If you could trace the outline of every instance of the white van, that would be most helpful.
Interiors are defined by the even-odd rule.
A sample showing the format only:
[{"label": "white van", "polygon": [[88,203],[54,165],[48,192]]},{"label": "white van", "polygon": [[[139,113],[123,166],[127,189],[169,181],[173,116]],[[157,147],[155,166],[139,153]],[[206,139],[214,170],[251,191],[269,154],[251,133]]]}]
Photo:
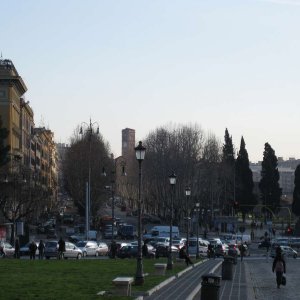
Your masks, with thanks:
[{"label": "white van", "polygon": [[[198,240],[199,254],[206,257],[207,253],[209,242],[200,238]],[[194,255],[197,254],[197,238],[189,238],[189,242],[188,249],[190,255]]]},{"label": "white van", "polygon": [[[170,226],[154,226],[150,231],[150,237],[169,237],[170,235]],[[180,237],[179,233],[179,229],[178,226],[172,226],[172,236],[173,238],[178,237],[176,238]]]}]

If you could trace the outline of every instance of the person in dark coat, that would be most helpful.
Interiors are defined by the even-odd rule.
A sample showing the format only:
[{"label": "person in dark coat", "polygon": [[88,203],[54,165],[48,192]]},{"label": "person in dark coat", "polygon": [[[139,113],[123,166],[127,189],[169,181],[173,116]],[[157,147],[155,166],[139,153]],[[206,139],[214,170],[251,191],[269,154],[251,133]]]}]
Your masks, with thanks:
[{"label": "person in dark coat", "polygon": [[40,240],[38,248],[39,252],[39,259],[43,259],[44,255],[45,244],[44,244],[42,240]]},{"label": "person in dark coat", "polygon": [[193,264],[189,256],[187,255],[186,250],[186,246],[184,246],[180,249],[179,254],[179,258],[184,259],[185,259],[186,265],[188,266],[189,264]]},{"label": "person in dark coat", "polygon": [[276,249],[276,255],[273,262],[272,269],[273,273],[276,272],[276,278],[277,288],[279,289],[282,282],[283,273],[286,273],[286,264],[281,251],[281,248],[278,246]]},{"label": "person in dark coat", "polygon": [[142,247],[142,251],[143,257],[148,257],[148,248],[147,243],[144,243]]},{"label": "person in dark coat", "polygon": [[60,240],[58,242],[58,259],[62,259],[63,257],[63,253],[66,251],[65,246],[65,242],[61,237]]},{"label": "person in dark coat", "polygon": [[31,259],[35,260],[35,258],[37,247],[36,243],[35,243],[33,240],[29,246],[30,258]]},{"label": "person in dark coat", "polygon": [[15,241],[15,258],[20,258],[20,245],[18,237]]},{"label": "person in dark coat", "polygon": [[116,258],[117,250],[117,245],[115,241],[113,240],[111,244],[110,250],[111,258],[115,259]]}]

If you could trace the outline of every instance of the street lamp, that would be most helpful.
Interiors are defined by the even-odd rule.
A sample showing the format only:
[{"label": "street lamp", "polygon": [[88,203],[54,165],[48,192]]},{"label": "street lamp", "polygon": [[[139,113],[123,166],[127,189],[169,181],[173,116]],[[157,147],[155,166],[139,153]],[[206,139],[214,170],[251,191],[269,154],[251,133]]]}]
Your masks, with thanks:
[{"label": "street lamp", "polygon": [[[83,130],[83,126],[87,127],[86,128],[85,134],[88,134],[89,148],[88,171],[88,182],[86,182],[86,239],[89,240],[90,222],[90,218],[91,198],[91,142],[92,136],[94,133],[98,135],[99,133],[99,126],[97,122],[92,123],[90,118],[90,120],[89,124],[85,122],[82,122],[80,129],[79,134],[83,135],[84,134]],[[97,126],[95,131],[94,126]]]},{"label": "street lamp", "polygon": [[199,259],[200,258],[199,253],[199,227],[200,211],[200,203],[195,203],[196,207],[195,211],[197,214],[197,222],[196,233],[197,237],[196,252],[196,259]]},{"label": "street lamp", "polygon": [[191,189],[188,185],[185,189],[186,201],[186,212],[187,216],[186,214],[187,228],[187,233],[186,250],[188,256],[189,253],[189,224],[190,220],[189,213],[189,197],[191,194]]},{"label": "street lamp", "polygon": [[172,232],[173,226],[173,199],[174,187],[176,183],[176,176],[174,170],[173,173],[169,176],[169,180],[171,187],[171,207],[170,226],[170,234],[169,247],[168,260],[167,265],[167,269],[171,270],[173,268],[172,253],[172,242],[173,236]]},{"label": "street lamp", "polygon": [[142,237],[141,226],[142,228],[141,219],[141,195],[142,173],[142,161],[144,160],[145,156],[146,148],[143,146],[141,141],[140,140],[138,146],[134,148],[136,156],[136,158],[139,164],[139,175],[138,196],[138,245],[137,262],[137,266],[135,280],[135,284],[138,285],[143,285],[144,283],[143,265],[142,260]]}]

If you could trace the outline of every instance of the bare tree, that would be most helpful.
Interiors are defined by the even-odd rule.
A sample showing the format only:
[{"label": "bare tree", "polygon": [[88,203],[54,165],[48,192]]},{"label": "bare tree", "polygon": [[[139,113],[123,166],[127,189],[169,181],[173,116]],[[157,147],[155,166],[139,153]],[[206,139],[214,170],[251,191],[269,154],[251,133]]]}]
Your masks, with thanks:
[{"label": "bare tree", "polygon": [[93,132],[87,132],[82,136],[78,135],[79,130],[77,127],[71,140],[71,145],[67,152],[63,164],[63,168],[65,180],[65,186],[70,195],[73,199],[75,204],[78,208],[80,214],[84,216],[86,193],[86,184],[89,179],[89,171],[90,173],[91,212],[94,218],[96,216],[98,211],[106,200],[107,196],[104,187],[109,184],[109,178],[102,176],[102,170],[104,166],[111,166],[107,169],[112,169],[109,144],[105,142],[101,134],[91,133]]}]

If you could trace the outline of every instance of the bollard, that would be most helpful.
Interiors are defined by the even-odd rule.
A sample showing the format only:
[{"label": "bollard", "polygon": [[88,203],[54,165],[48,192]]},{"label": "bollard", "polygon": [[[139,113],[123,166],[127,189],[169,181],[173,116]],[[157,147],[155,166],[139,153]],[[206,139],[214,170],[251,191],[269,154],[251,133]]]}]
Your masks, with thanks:
[{"label": "bollard", "polygon": [[221,277],[214,274],[214,273],[210,273],[202,276],[202,281],[201,296],[201,300],[219,300],[219,296],[220,284]]},{"label": "bollard", "polygon": [[233,268],[234,258],[229,256],[224,256],[224,260],[222,264],[222,279],[225,280],[232,280],[233,274]]}]

